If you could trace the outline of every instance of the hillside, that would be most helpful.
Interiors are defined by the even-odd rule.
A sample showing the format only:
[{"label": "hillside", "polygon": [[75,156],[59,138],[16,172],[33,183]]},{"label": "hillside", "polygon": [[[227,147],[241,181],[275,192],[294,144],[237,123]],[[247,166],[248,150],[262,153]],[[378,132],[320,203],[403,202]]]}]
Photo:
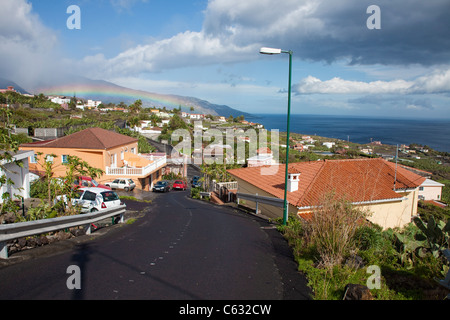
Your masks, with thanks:
[{"label": "hillside", "polygon": [[[71,97],[75,96],[79,98],[95,100],[101,100],[104,104],[111,103],[117,104],[123,102],[128,105],[133,103],[140,98],[144,107],[155,107],[160,108],[165,107],[169,109],[177,108],[181,107],[183,111],[229,117],[231,114],[234,118],[243,115],[246,117],[252,115],[230,107],[225,105],[219,105],[194,97],[158,93],[132,89],[120,86],[113,83],[102,80],[94,80],[77,76],[74,76],[61,79],[56,83],[50,84],[41,84],[29,89],[34,94],[44,93],[46,95],[59,95]],[[190,111],[192,106],[195,111]]]},{"label": "hillside", "polygon": [[16,83],[13,81],[7,79],[1,78],[0,79],[0,87],[1,89],[5,89],[9,86],[13,86],[16,91],[22,94],[29,94],[29,92],[28,92]]}]

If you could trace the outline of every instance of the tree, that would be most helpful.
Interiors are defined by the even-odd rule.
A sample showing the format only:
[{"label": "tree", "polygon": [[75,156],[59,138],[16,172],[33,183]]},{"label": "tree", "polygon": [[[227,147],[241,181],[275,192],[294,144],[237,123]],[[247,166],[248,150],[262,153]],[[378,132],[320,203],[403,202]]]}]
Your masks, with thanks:
[{"label": "tree", "polygon": [[37,153],[38,159],[38,164],[44,169],[45,175],[45,180],[47,184],[47,196],[48,204],[51,204],[56,192],[57,185],[55,179],[53,179],[53,171],[54,167],[53,158],[57,156],[55,154],[51,154],[43,156],[43,152],[39,152]]},{"label": "tree", "polygon": [[181,129],[179,128],[184,129],[188,128],[188,127],[184,120],[179,116],[175,114],[171,119],[169,122],[169,126],[168,127],[172,130]]},{"label": "tree", "polygon": [[77,106],[77,99],[75,96],[71,98],[69,103],[69,107],[71,110],[75,110]]},{"label": "tree", "polygon": [[[9,120],[12,114],[11,109],[0,108],[1,116],[0,123],[4,123],[4,127],[0,127],[0,149],[4,151],[0,153],[0,188],[4,186],[9,186],[14,185],[13,181],[7,178],[5,172],[7,172],[6,164],[9,163],[14,162],[21,167],[21,162],[14,161],[13,155],[18,149],[18,142],[10,136],[10,129]],[[2,196],[3,201],[0,206],[0,214],[2,214],[9,210],[13,210],[18,209],[13,200],[11,195],[6,191]]]},{"label": "tree", "polygon": [[142,102],[139,98],[139,100],[136,100],[133,104],[132,103],[129,107],[130,112],[133,113],[140,113],[142,110]]},{"label": "tree", "polygon": [[69,213],[73,213],[73,209],[71,201],[75,195],[76,190],[72,187],[72,183],[77,177],[82,176],[88,176],[94,178],[101,176],[104,172],[103,170],[90,166],[87,162],[80,159],[79,157],[75,156],[68,155],[66,163],[63,164],[66,166],[66,174],[63,178],[64,182],[62,186],[62,193],[67,195],[67,202],[69,209]]},{"label": "tree", "polygon": [[132,118],[128,119],[128,125],[133,128],[139,125],[140,121],[138,117],[130,117]]}]

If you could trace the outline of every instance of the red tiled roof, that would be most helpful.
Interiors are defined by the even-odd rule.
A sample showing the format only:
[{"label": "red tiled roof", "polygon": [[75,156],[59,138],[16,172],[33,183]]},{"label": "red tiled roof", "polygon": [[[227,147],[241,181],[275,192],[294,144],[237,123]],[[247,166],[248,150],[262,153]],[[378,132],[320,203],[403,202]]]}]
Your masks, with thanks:
[{"label": "red tiled roof", "polygon": [[[352,202],[362,202],[391,199],[398,199],[403,196],[394,191],[394,181],[396,175],[395,190],[417,188],[425,179],[399,166],[397,168],[397,174],[395,174],[395,165],[380,158],[375,159],[326,160],[322,161],[293,163],[289,165],[289,172],[301,172],[299,186],[297,191],[287,193],[287,198],[290,204],[300,207],[307,207],[318,204],[323,196],[328,193],[333,192],[338,196],[343,197]],[[276,174],[270,175],[261,175],[261,167],[244,168],[228,170],[230,174],[255,186],[278,198],[284,198],[285,178],[285,165],[280,165]]]},{"label": "red tiled roof", "polygon": [[137,142],[138,139],[100,128],[89,128],[70,135],[48,141],[23,144],[20,146],[27,147],[32,147],[36,146],[50,148],[72,148],[104,150],[127,144]]},{"label": "red tiled roof", "polygon": [[260,148],[257,150],[257,154],[272,154],[272,152],[270,148],[268,147],[263,147],[265,148]]}]

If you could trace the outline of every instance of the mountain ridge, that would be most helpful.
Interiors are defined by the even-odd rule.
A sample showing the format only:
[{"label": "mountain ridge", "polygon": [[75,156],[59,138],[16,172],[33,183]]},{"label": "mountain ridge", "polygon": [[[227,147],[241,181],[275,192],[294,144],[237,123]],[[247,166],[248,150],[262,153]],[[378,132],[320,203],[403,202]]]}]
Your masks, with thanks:
[{"label": "mountain ridge", "polygon": [[8,79],[2,78],[0,76],[0,88],[5,89],[9,86],[12,86],[18,92],[22,94],[29,94],[29,92],[24,89],[15,82]]},{"label": "mountain ridge", "polygon": [[[237,117],[242,115],[249,118],[253,115],[225,105],[218,105],[202,99],[194,97],[171,94],[163,94],[141,90],[138,90],[125,87],[103,80],[95,80],[78,76],[72,76],[64,79],[60,79],[57,84],[53,83],[41,84],[38,86],[29,89],[32,93],[37,94],[42,93],[46,95],[50,95],[75,96],[79,98],[94,100],[101,100],[104,104],[111,103],[118,104],[122,102],[129,105],[140,99],[143,106],[148,108],[155,107],[161,108],[166,107],[170,109],[181,107],[182,111],[194,113],[210,114],[214,116]],[[194,111],[190,110],[194,107]]]}]

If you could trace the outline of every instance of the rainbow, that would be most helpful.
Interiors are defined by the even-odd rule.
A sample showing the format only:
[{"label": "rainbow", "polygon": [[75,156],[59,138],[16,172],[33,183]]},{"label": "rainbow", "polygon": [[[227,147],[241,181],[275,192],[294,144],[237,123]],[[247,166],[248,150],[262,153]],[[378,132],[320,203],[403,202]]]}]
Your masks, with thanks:
[{"label": "rainbow", "polygon": [[130,104],[139,99],[140,99],[145,107],[166,107],[169,109],[177,108],[180,106],[184,107],[197,106],[194,100],[188,97],[179,96],[154,93],[138,90],[130,89],[112,84],[95,83],[89,84],[78,84],[74,83],[40,88],[34,91],[48,95],[46,96],[52,95],[72,97],[75,96],[79,98],[95,100],[100,100],[106,103],[117,103],[122,102]]}]

